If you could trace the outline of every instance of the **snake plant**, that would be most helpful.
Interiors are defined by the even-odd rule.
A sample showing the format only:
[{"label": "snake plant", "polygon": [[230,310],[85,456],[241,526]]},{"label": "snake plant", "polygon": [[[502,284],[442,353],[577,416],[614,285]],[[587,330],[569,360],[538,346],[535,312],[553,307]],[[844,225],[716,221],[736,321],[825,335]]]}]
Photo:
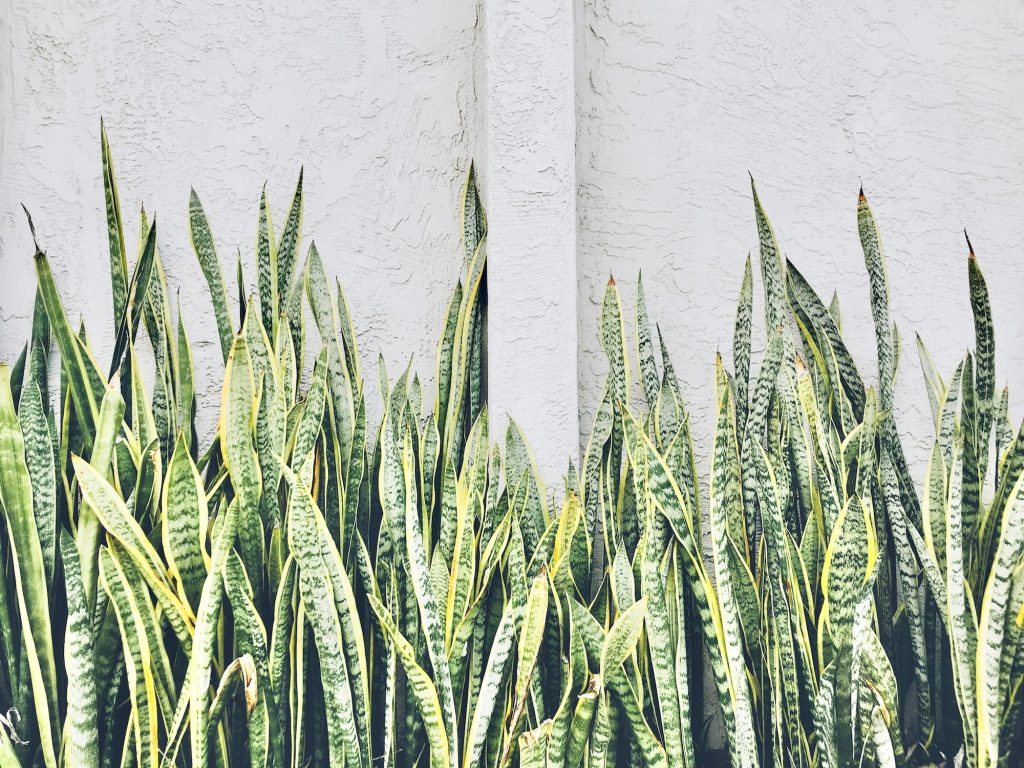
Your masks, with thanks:
[{"label": "snake plant", "polygon": [[[214,437],[200,442],[192,345],[163,270],[155,220],[141,210],[138,241],[130,260],[109,144],[102,126],[101,155],[115,336],[108,360],[67,317],[47,253],[35,246],[37,289],[31,335],[19,360],[0,369],[0,766],[348,766],[352,768],[661,768],[710,765],[845,768],[959,762],[971,768],[1013,766],[1024,758],[1024,431],[1011,428],[1007,391],[996,392],[990,298],[975,254],[968,257],[968,283],[977,343],[947,382],[916,341],[936,431],[925,478],[913,478],[892,410],[901,342],[891,319],[885,257],[874,216],[862,193],[856,208],[877,346],[877,386],[867,386],[845,343],[838,298],[826,303],[783,253],[753,189],[764,301],[764,355],[754,361],[753,264],[748,258],[740,289],[731,362],[715,360],[715,428],[706,469],[694,451],[687,406],[662,334],[651,325],[642,280],[635,285],[635,340],[627,339],[620,286],[608,281],[599,327],[609,373],[583,454],[556,489],[547,489],[518,426],[495,435],[485,401],[486,220],[470,169],[461,199],[463,267],[443,320],[430,390],[410,368],[391,378],[380,359],[368,390],[352,311],[314,244],[302,242],[302,173],[278,233],[265,190],[258,201],[254,281],[247,281],[240,262],[227,280],[211,223],[194,189],[188,204],[189,238],[207,286],[225,369]],[[367,400],[383,403],[380,424],[367,423]]]}]

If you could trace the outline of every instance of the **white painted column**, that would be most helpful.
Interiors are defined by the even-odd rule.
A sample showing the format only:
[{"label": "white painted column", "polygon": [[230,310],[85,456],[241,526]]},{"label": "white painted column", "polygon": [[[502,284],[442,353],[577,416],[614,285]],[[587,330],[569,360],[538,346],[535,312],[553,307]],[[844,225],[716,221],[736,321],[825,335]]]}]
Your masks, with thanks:
[{"label": "white painted column", "polygon": [[487,0],[485,7],[486,71],[486,143],[484,175],[488,223],[488,396],[494,437],[501,438],[509,416],[523,428],[534,450],[540,471],[549,487],[559,482],[570,458],[577,463],[579,450],[577,352],[575,88],[573,2],[569,0]]}]

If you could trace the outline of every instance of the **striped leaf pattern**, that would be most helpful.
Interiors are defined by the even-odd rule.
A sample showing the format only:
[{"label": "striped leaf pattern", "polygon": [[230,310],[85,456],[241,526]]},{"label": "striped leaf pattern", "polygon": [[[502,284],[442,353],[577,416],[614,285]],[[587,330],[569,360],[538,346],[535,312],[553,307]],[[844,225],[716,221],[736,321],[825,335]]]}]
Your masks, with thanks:
[{"label": "striped leaf pattern", "polygon": [[[499,426],[486,406],[487,221],[471,167],[460,197],[461,267],[444,317],[431,384],[409,367],[365,385],[357,331],[366,307],[350,306],[317,246],[303,241],[303,172],[276,230],[267,188],[259,195],[253,258],[237,258],[238,314],[233,311],[209,221],[195,191],[189,196],[188,234],[209,291],[224,364],[218,421],[204,440],[197,429],[197,362],[161,259],[154,213],[141,211],[130,255],[107,132],[101,125],[101,166],[113,302],[112,365],[100,365],[83,327],[71,326],[48,255],[36,244],[37,293],[30,338],[20,361],[0,371],[0,767],[204,766],[389,768],[864,767],[947,765],[1004,768],[1024,761],[1024,430],[1012,421],[1008,389],[997,392],[992,305],[978,258],[968,242],[968,292],[976,343],[954,371],[939,371],[919,336],[917,346],[934,432],[925,476],[913,478],[893,409],[900,344],[878,221],[862,192],[856,210],[877,348],[877,374],[862,374],[847,342],[837,295],[820,294],[788,258],[752,181],[760,279],[748,257],[740,284],[730,367],[719,357],[714,363],[715,429],[706,474],[695,452],[686,394],[649,305],[660,285],[607,281],[597,324],[608,373],[583,454],[558,484],[544,484],[526,436],[513,421]],[[765,331],[753,319],[756,291],[763,292]],[[256,264],[256,278],[247,280],[241,262]]]}]

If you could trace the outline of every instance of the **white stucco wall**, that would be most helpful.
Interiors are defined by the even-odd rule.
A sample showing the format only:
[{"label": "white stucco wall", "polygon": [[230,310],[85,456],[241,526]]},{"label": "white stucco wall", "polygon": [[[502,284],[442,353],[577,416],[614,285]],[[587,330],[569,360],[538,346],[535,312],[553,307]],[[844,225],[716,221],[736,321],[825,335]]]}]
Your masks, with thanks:
[{"label": "white stucco wall", "polygon": [[[862,0],[840,3],[786,0],[771,3],[585,0],[578,24],[588,70],[579,74],[579,291],[581,435],[588,434],[606,368],[597,335],[599,307],[608,273],[612,272],[631,307],[637,274],[642,268],[649,311],[665,333],[696,423],[697,448],[706,471],[713,406],[713,364],[716,348],[731,365],[732,327],[745,256],[753,251],[757,292],[757,240],[748,172],[752,173],[783,250],[826,299],[838,288],[847,341],[868,383],[877,383],[875,341],[854,207],[860,182],[874,207],[888,255],[893,314],[903,341],[895,403],[912,462],[920,468],[932,431],[913,335],[920,331],[946,379],[973,340],[963,228],[967,227],[988,281],[995,316],[998,382],[1011,384],[1011,412],[1020,418],[1024,379],[1024,315],[1021,311],[1024,234],[1024,5],[1014,0],[981,3]],[[755,319],[764,317],[760,296],[755,293]]]},{"label": "white stucco wall", "polygon": [[487,60],[485,110],[485,200],[489,210],[488,251],[488,392],[493,424],[501,431],[510,415],[528,436],[537,462],[552,485],[566,469],[569,456],[576,457],[578,428],[576,315],[577,277],[574,36],[573,6],[561,0],[487,0],[485,21]]},{"label": "white stucco wall", "polygon": [[[823,294],[839,287],[849,342],[868,380],[875,378],[873,335],[853,209],[861,181],[878,214],[889,255],[894,314],[904,342],[896,400],[913,457],[921,458],[930,429],[912,339],[921,330],[945,373],[972,342],[962,227],[967,226],[988,278],[996,316],[998,381],[1024,386],[1024,315],[1019,311],[1024,228],[1024,7],[1014,0],[983,3],[864,0],[835,4],[788,0],[773,3],[574,0],[575,42],[567,32],[569,0],[324,0],[278,5],[251,0],[166,3],[0,0],[0,356],[13,360],[28,331],[34,279],[20,202],[31,209],[71,313],[84,315],[97,347],[110,347],[110,303],[99,157],[99,116],[107,119],[128,230],[135,232],[139,203],[159,215],[161,251],[172,289],[178,289],[205,383],[200,405],[213,423],[220,364],[215,330],[185,229],[188,188],[194,184],[209,214],[228,277],[236,246],[251,265],[259,191],[265,180],[280,222],[300,165],[306,166],[306,231],[348,290],[368,377],[381,350],[393,374],[413,354],[423,378],[431,379],[440,320],[459,267],[457,196],[469,159],[478,158],[492,229],[492,277],[522,280],[493,286],[490,341],[510,344],[492,358],[492,410],[524,421],[550,486],[590,422],[606,369],[597,340],[597,309],[609,271],[615,274],[628,306],[642,267],[652,316],[665,331],[691,406],[702,463],[706,466],[714,351],[730,352],[734,305],[745,255],[756,246],[747,170],[753,173],[784,250]],[[577,302],[561,284],[576,274]]]},{"label": "white stucco wall", "polygon": [[[476,77],[480,30],[476,2],[325,0],[297,3],[194,1],[172,3],[0,0],[2,105],[0,109],[0,359],[14,360],[29,330],[34,284],[30,238],[19,203],[29,207],[71,316],[82,313],[105,360],[113,343],[99,144],[99,116],[107,123],[132,258],[140,202],[159,217],[158,243],[172,290],[179,289],[203,387],[199,406],[206,426],[215,423],[221,362],[215,327],[199,267],[188,243],[186,214],[190,184],[195,186],[210,219],[233,303],[236,248],[240,248],[252,281],[259,195],[265,181],[278,228],[283,222],[301,165],[305,166],[304,250],[313,237],[329,271],[341,279],[357,324],[369,391],[375,391],[377,352],[383,352],[393,379],[413,354],[420,375],[432,381],[437,337],[462,260],[459,244],[458,195],[478,137]],[[380,414],[374,398],[370,416]]]}]

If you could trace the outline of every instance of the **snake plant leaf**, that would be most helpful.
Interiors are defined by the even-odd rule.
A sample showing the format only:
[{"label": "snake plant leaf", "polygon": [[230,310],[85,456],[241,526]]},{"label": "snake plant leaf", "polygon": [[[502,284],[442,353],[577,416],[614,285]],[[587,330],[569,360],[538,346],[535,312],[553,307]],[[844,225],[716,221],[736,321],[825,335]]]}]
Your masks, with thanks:
[{"label": "snake plant leaf", "polygon": [[283,726],[288,723],[287,710],[289,701],[286,688],[290,649],[295,619],[294,599],[297,569],[294,556],[289,552],[282,571],[274,607],[272,629],[268,661],[268,672],[272,694],[279,710],[274,716]]},{"label": "snake plant leaf", "polygon": [[945,565],[946,545],[946,501],[948,497],[948,476],[947,467],[940,444],[937,440],[933,445],[927,468],[927,481],[922,509],[924,538],[933,559],[938,563]]},{"label": "snake plant leaf", "polygon": [[608,749],[612,734],[609,711],[610,708],[608,694],[599,695],[596,714],[594,720],[587,760],[587,764],[593,768],[605,768],[608,764]]},{"label": "snake plant leaf", "polygon": [[1008,416],[1009,402],[1009,393],[1008,386],[1004,386],[999,395],[998,403],[996,404],[994,420],[995,442],[996,451],[995,456],[995,484],[999,485],[1001,465],[1008,448],[1013,443],[1013,426]]},{"label": "snake plant leaf", "polygon": [[208,533],[208,504],[201,477],[188,451],[188,445],[183,434],[179,433],[169,465],[163,487],[162,507],[163,511],[162,542],[169,568],[182,600],[196,610],[207,573],[209,554],[203,549]]},{"label": "snake plant leaf", "polygon": [[60,536],[60,549],[67,593],[68,613],[64,655],[69,690],[76,692],[68,698],[64,747],[64,758],[67,764],[89,768],[99,768],[99,747],[97,686],[92,629],[78,552],[73,539],[67,531],[62,529]]},{"label": "snake plant leaf", "polygon": [[873,738],[873,746],[875,750],[875,758],[878,768],[894,768],[898,765],[896,752],[893,744],[892,735],[886,716],[892,717],[890,713],[881,706],[877,706],[871,712],[871,727]]},{"label": "snake plant leaf", "polygon": [[623,409],[628,403],[630,381],[629,362],[626,350],[625,333],[623,321],[620,295],[614,277],[609,277],[603,299],[600,323],[601,344],[609,360],[610,371],[611,393],[613,405]]},{"label": "snake plant leaf", "polygon": [[281,475],[279,457],[285,455],[287,424],[287,400],[277,361],[272,359],[261,377],[259,387],[259,398],[255,429],[255,440],[262,482],[261,514],[271,525],[280,525],[281,519],[277,493]]},{"label": "snake plant leaf", "polygon": [[328,378],[335,418],[344,457],[344,466],[347,467],[351,451],[355,417],[355,384],[350,377],[339,337],[337,326],[337,309],[316,246],[311,244],[307,268],[307,292],[319,332],[326,345],[328,368]]},{"label": "snake plant leaf", "polygon": [[[861,633],[861,639],[858,643],[861,682],[871,690],[872,696],[864,698],[868,700],[857,704],[864,714],[869,711],[881,717],[881,721],[887,732],[887,738],[881,738],[876,729],[876,724],[873,718],[871,730],[874,736],[874,748],[892,755],[891,761],[899,759],[902,764],[904,757],[904,748],[897,718],[900,711],[898,697],[898,684],[892,665],[877,635],[869,629]],[[874,707],[870,709],[872,697],[874,698]]]},{"label": "snake plant leaf", "polygon": [[843,339],[835,320],[807,281],[791,261],[787,261],[786,267],[787,285],[789,289],[791,305],[806,315],[818,340],[818,348],[827,349],[835,363],[837,383],[841,385],[843,394],[850,400],[855,414],[859,415],[863,407],[865,395],[865,387],[852,356]]},{"label": "snake plant leaf", "polygon": [[406,672],[419,714],[423,721],[430,746],[430,768],[455,768],[450,761],[450,752],[441,708],[436,689],[430,676],[417,663],[415,650],[401,634],[395,625],[388,610],[374,594],[367,594],[367,600],[382,630],[394,644],[398,656]]},{"label": "snake plant leaf", "polygon": [[[799,598],[799,591],[792,588],[791,568],[786,538],[786,528],[783,519],[780,486],[770,458],[762,446],[757,445],[753,456],[760,492],[759,498],[764,532],[763,543],[766,572],[762,577],[765,588],[768,616],[765,621],[774,668],[772,674],[773,716],[777,721],[775,725],[777,748],[785,749],[795,753],[800,740],[800,695],[797,659],[794,643],[794,627],[801,626],[794,608]],[[739,703],[744,703],[744,696],[736,698]]]},{"label": "snake plant leaf", "polygon": [[819,655],[824,656],[835,668],[834,687],[835,703],[835,749],[840,766],[850,764],[854,753],[851,699],[853,682],[850,655],[854,637],[855,616],[870,588],[877,560],[877,545],[874,533],[874,521],[869,506],[864,500],[853,497],[842,508],[827,548],[821,577],[825,599],[819,622]]},{"label": "snake plant leaf", "polygon": [[407,563],[425,636],[427,649],[434,675],[435,684],[441,704],[447,739],[451,752],[449,759],[454,766],[458,753],[458,743],[455,728],[455,709],[450,670],[445,649],[444,631],[437,602],[430,585],[429,572],[418,511],[416,481],[413,464],[413,451],[410,435],[406,432],[402,450],[402,472],[405,483],[404,497],[405,501],[404,522]]},{"label": "snake plant leaf", "polygon": [[32,484],[25,457],[25,442],[12,397],[9,366],[0,362],[0,454],[5,458],[0,463],[0,501],[9,544],[8,554],[14,576],[14,589],[18,613],[22,628],[36,719],[43,758],[47,768],[56,766],[55,736],[59,728],[57,679],[44,562],[33,510]]},{"label": "snake plant leaf", "polygon": [[236,685],[242,684],[247,710],[250,710],[257,698],[258,683],[256,669],[252,657],[246,654],[234,660],[226,667],[218,685],[209,710],[210,728],[214,729],[218,725],[226,704]]},{"label": "snake plant leaf", "polygon": [[312,380],[293,432],[292,445],[291,467],[308,485],[312,486],[313,468],[315,457],[314,452],[321,429],[326,399],[326,382],[327,356],[324,348],[318,358],[313,371]]},{"label": "snake plant leaf", "polygon": [[476,247],[466,272],[453,342],[450,384],[445,418],[439,422],[444,424],[443,456],[451,456],[457,467],[462,461],[461,448],[467,421],[471,424],[475,421],[477,414],[472,412],[472,389],[480,387],[480,381],[474,378],[470,365],[473,349],[477,348],[474,328],[480,329],[481,319],[478,306],[486,265],[486,237],[482,237]]},{"label": "snake plant leaf", "polygon": [[300,245],[303,205],[303,185],[304,169],[300,168],[300,172],[289,210],[276,248],[277,290],[278,301],[283,302],[281,309],[287,313],[293,322],[296,318],[292,315],[296,307],[291,298],[295,267]]},{"label": "snake plant leaf", "polygon": [[502,699],[503,684],[513,659],[512,652],[515,636],[515,627],[522,611],[509,601],[504,609],[488,654],[485,669],[467,733],[464,758],[461,764],[469,768],[476,768],[480,766],[486,743],[487,734]]},{"label": "snake plant leaf", "polygon": [[1018,479],[1008,501],[994,563],[981,601],[978,625],[977,685],[979,766],[996,766],[1004,756],[1001,752],[1000,730],[1003,714],[999,703],[1010,700],[1011,677],[1007,662],[1008,637],[1007,628],[1012,621],[1021,622],[1019,617],[1011,618],[1008,611],[1011,603],[1010,593],[1014,582],[1014,570],[1019,568],[1024,556],[1024,473]]},{"label": "snake plant leaf", "polygon": [[649,409],[653,408],[656,402],[660,388],[660,383],[654,351],[641,275],[638,275],[636,297],[637,349],[637,355],[641,381]]},{"label": "snake plant leaf", "polygon": [[[169,459],[178,425],[177,391],[178,365],[175,331],[172,319],[165,273],[158,249],[154,249],[153,275],[150,280],[143,315],[154,357],[154,384],[152,408],[156,422],[160,441],[161,457],[164,462]],[[146,246],[144,241],[141,247],[140,260]]]},{"label": "snake plant leaf", "polygon": [[[219,427],[223,462],[231,479],[231,485],[239,504],[240,550],[247,573],[256,574],[261,572],[260,564],[263,559],[264,539],[259,507],[262,490],[262,480],[253,435],[256,410],[255,383],[249,346],[244,333],[235,337],[228,354],[221,400]],[[256,601],[263,602],[263,583],[253,575]]]},{"label": "snake plant leaf", "polygon": [[195,370],[191,345],[186,331],[179,300],[177,314],[178,318],[177,337],[177,360],[175,390],[177,395],[178,423],[193,456],[196,454],[197,437],[195,419],[196,407],[195,384]]},{"label": "snake plant leaf", "polygon": [[934,422],[938,431],[939,414],[946,390],[946,385],[938,371],[930,354],[920,334],[916,334],[916,344],[922,373],[925,383]]},{"label": "snake plant leaf", "polygon": [[548,602],[548,577],[545,569],[533,579],[526,602],[522,625],[519,631],[517,670],[515,685],[515,694],[517,701],[523,701],[539,655],[547,616]]},{"label": "snake plant leaf", "polygon": [[852,639],[854,612],[872,575],[878,554],[874,531],[874,521],[864,500],[851,498],[841,511],[828,545],[821,577],[825,596],[823,612],[822,630],[827,629],[837,650],[843,649]]},{"label": "snake plant leaf", "polygon": [[953,448],[953,458],[949,476],[948,499],[945,509],[946,524],[945,528],[946,594],[953,677],[957,700],[963,722],[966,754],[976,756],[978,748],[978,709],[976,676],[977,638],[978,630],[975,606],[967,583],[963,529],[963,450],[962,437],[958,435]]},{"label": "snake plant leaf", "polygon": [[980,470],[980,477],[984,479],[987,471],[990,436],[992,428],[995,402],[995,351],[994,330],[989,295],[985,279],[981,271],[976,254],[968,239],[968,269],[970,297],[975,329],[975,353],[977,361],[977,380],[976,387],[978,402],[978,462]]},{"label": "snake plant leaf", "polygon": [[96,469],[79,457],[73,457],[73,465],[84,500],[95,513],[100,523],[122,546],[156,597],[164,612],[165,617],[179,639],[187,649],[190,645],[193,625],[191,611],[175,596],[162,560],[140,525],[127,508],[115,489]]},{"label": "snake plant leaf", "polygon": [[737,432],[741,435],[745,433],[745,428],[748,406],[750,371],[752,321],[753,311],[753,289],[751,259],[749,253],[745,262],[744,271],[737,308],[733,340],[733,359],[736,395],[735,402]]},{"label": "snake plant leaf", "polygon": [[612,559],[611,582],[613,597],[620,612],[624,612],[636,602],[634,575],[631,564],[625,550],[625,546],[620,537],[615,549],[615,553]]},{"label": "snake plant leaf", "polygon": [[352,684],[345,655],[345,641],[335,598],[335,588],[328,566],[324,562],[321,534],[316,518],[318,513],[301,476],[285,468],[285,478],[292,487],[288,526],[289,546],[299,568],[299,588],[316,645],[324,688],[324,704],[328,720],[328,745],[332,763],[340,763],[347,754],[354,765],[363,765],[362,750],[352,697]]},{"label": "snake plant leaf", "polygon": [[362,376],[357,342],[356,331],[351,311],[340,281],[336,280],[336,302],[340,331],[343,344],[348,375],[351,380],[361,387]]},{"label": "snake plant leaf", "polygon": [[306,286],[307,294],[318,331],[325,343],[337,338],[338,332],[338,314],[334,296],[328,281],[322,260],[314,242],[310,245],[306,267],[308,279]]},{"label": "snake plant leaf", "polygon": [[551,720],[546,720],[536,729],[523,733],[519,738],[518,748],[519,752],[519,763],[522,768],[546,768],[548,763],[547,756],[552,724]]},{"label": "snake plant leaf", "polygon": [[[446,433],[446,419],[450,410],[449,401],[452,394],[452,384],[454,376],[453,368],[457,331],[463,297],[463,288],[460,280],[456,285],[446,311],[444,327],[439,341],[436,359],[436,388],[435,413],[437,417],[438,431],[443,437]],[[380,371],[384,374],[383,365]]]},{"label": "snake plant leaf", "polygon": [[[734,577],[737,571],[729,534],[731,520],[739,521],[732,527],[740,527],[738,534],[744,536],[741,543],[745,544],[745,533],[742,529],[743,508],[735,420],[729,387],[725,387],[721,392],[715,433],[710,492],[711,536],[721,628],[724,642],[726,667],[734,697],[735,717],[739,724],[752,724],[752,712],[744,662],[743,639],[737,595],[742,584],[737,578],[734,591]],[[717,362],[717,370],[723,369],[720,356]],[[738,732],[737,738],[749,738],[749,733],[745,736]]]},{"label": "snake plant leaf", "polygon": [[138,765],[147,768],[157,768],[159,757],[157,747],[159,716],[157,705],[157,695],[149,644],[143,628],[139,605],[135,603],[124,574],[118,567],[116,559],[106,547],[100,550],[100,579],[104,589],[109,596],[118,619],[127,664],[129,688],[133,715],[131,722]]},{"label": "snake plant leaf", "polygon": [[32,488],[33,509],[45,571],[47,585],[52,587],[57,547],[57,474],[55,464],[56,446],[51,438],[51,426],[45,411],[43,392],[39,387],[36,371],[42,364],[41,359],[45,353],[38,347],[29,354],[29,375],[22,389],[18,409],[18,418],[21,424],[25,447],[24,458]]},{"label": "snake plant leaf", "polygon": [[901,502],[896,472],[888,452],[882,452],[880,464],[880,476],[887,516],[892,527],[892,539],[895,549],[901,592],[908,620],[916,688],[918,725],[919,733],[928,734],[933,726],[931,684],[928,671],[928,650],[926,646],[923,611],[923,587],[907,530],[906,516]]},{"label": "snake plant leaf", "polygon": [[[635,689],[625,674],[625,670],[620,667],[611,672],[607,684],[608,690],[614,694],[617,707],[644,754],[644,763],[651,768],[669,768],[664,748],[658,741],[645,717]],[[606,634],[601,626],[585,607],[570,597],[569,604],[574,626],[578,627],[589,659],[599,660],[606,640]],[[598,702],[598,712],[595,716],[593,739],[598,741],[596,752],[600,760],[607,757],[605,752],[609,744],[603,732],[606,725],[599,721],[609,714],[601,715],[601,706],[607,706],[607,700],[603,705]],[[595,756],[595,750],[591,749],[591,757]]]},{"label": "snake plant leaf", "polygon": [[267,766],[271,760],[278,765],[284,765],[284,744],[280,729],[280,723],[276,718],[276,706],[270,682],[268,652],[266,630],[252,600],[252,588],[238,552],[232,551],[228,556],[223,569],[224,589],[231,607],[235,622],[236,640],[242,658],[248,657],[252,665],[249,676],[251,682],[246,697],[248,720],[250,763],[256,766]]},{"label": "snake plant leaf", "polygon": [[641,598],[622,614],[613,624],[601,649],[600,668],[602,675],[618,669],[634,652],[642,631],[647,610],[646,599]]},{"label": "snake plant leaf", "polygon": [[759,242],[761,270],[765,296],[765,311],[766,327],[770,332],[785,322],[787,314],[786,305],[786,279],[781,252],[778,245],[774,231],[762,207],[753,178],[751,175],[751,190],[753,198]]},{"label": "snake plant leaf", "polygon": [[461,221],[462,243],[465,262],[467,267],[472,260],[478,246],[485,236],[487,231],[487,223],[484,209],[479,194],[475,164],[471,162],[462,190],[460,212]]},{"label": "snake plant leaf", "polygon": [[211,753],[209,729],[209,717],[211,673],[214,667],[215,649],[218,638],[218,625],[221,614],[224,594],[221,573],[239,528],[238,500],[233,500],[226,508],[216,534],[211,555],[211,563],[208,576],[204,583],[197,611],[187,679],[187,694],[189,698],[189,727],[191,754],[194,763],[206,764]]},{"label": "snake plant leaf", "polygon": [[476,564],[474,554],[474,514],[471,506],[474,490],[466,488],[462,482],[456,486],[455,534],[452,549],[450,577],[445,590],[445,603],[444,620],[446,649],[451,649],[455,627],[463,620],[469,607],[472,587],[475,579]]},{"label": "snake plant leaf", "polygon": [[575,709],[573,713],[569,742],[564,765],[568,768],[578,768],[582,761],[591,737],[598,701],[602,694],[601,679],[599,675],[591,675],[586,690],[578,697]]},{"label": "snake plant leaf", "polygon": [[277,257],[276,244],[271,211],[264,184],[261,194],[258,220],[256,249],[258,269],[258,284],[260,300],[261,319],[267,335],[273,338],[276,334],[279,307],[278,292]]},{"label": "snake plant leaf", "polygon": [[354,590],[329,526],[318,509],[314,509],[314,521],[319,532],[321,556],[332,587],[335,604],[341,627],[346,669],[350,683],[356,735],[360,745],[358,757],[350,751],[354,762],[368,768],[371,761],[369,710],[370,712],[369,675],[367,657],[363,642],[364,634],[357,601]]},{"label": "snake plant leaf", "polygon": [[[115,386],[108,386],[103,395],[89,464],[104,474],[109,472],[115,448],[115,442],[122,427],[122,418],[125,406],[120,394]],[[90,608],[95,604],[98,573],[98,555],[102,534],[102,523],[87,500],[83,500],[79,513],[76,543],[80,552],[83,583]],[[64,461],[74,461],[69,457],[65,457]]]},{"label": "snake plant leaf", "polygon": [[134,343],[138,328],[149,298],[148,293],[154,270],[154,263],[156,259],[156,223],[155,219],[150,226],[143,250],[133,272],[128,288],[128,293],[123,315],[118,319],[114,350],[108,379],[113,377],[122,366],[122,359],[129,346]]},{"label": "snake plant leaf", "polygon": [[113,303],[113,316],[115,324],[124,315],[128,293],[128,274],[125,245],[120,206],[108,137],[102,117],[100,123],[102,171],[103,178],[111,280]]},{"label": "snake plant leaf", "polygon": [[132,606],[134,623],[141,642],[145,643],[154,681],[153,691],[158,712],[164,722],[171,722],[176,705],[177,692],[167,648],[163,641],[162,630],[146,584],[132,560],[114,540],[105,549],[111,556],[126,589]]},{"label": "snake plant leaf", "polygon": [[966,361],[962,360],[958,365],[948,387],[943,394],[937,433],[937,439],[947,466],[952,462],[953,446],[963,390],[962,383]]},{"label": "snake plant leaf", "polygon": [[189,237],[205,278],[212,303],[223,357],[226,363],[234,335],[230,317],[225,284],[212,233],[200,200],[193,188],[190,192],[189,209]]},{"label": "snake plant leaf", "polygon": [[68,380],[68,390],[74,403],[75,414],[81,425],[80,433],[86,448],[90,447],[94,435],[99,404],[102,400],[105,383],[98,366],[87,346],[81,343],[69,322],[57,291],[48,257],[37,245],[34,258],[39,292],[62,362],[62,368]]},{"label": "snake plant leaf", "polygon": [[857,211],[858,229],[870,286],[870,304],[875,326],[878,357],[881,408],[887,411],[892,409],[893,395],[896,371],[896,348],[889,316],[889,289],[885,258],[875,216],[862,190],[858,198]]}]

